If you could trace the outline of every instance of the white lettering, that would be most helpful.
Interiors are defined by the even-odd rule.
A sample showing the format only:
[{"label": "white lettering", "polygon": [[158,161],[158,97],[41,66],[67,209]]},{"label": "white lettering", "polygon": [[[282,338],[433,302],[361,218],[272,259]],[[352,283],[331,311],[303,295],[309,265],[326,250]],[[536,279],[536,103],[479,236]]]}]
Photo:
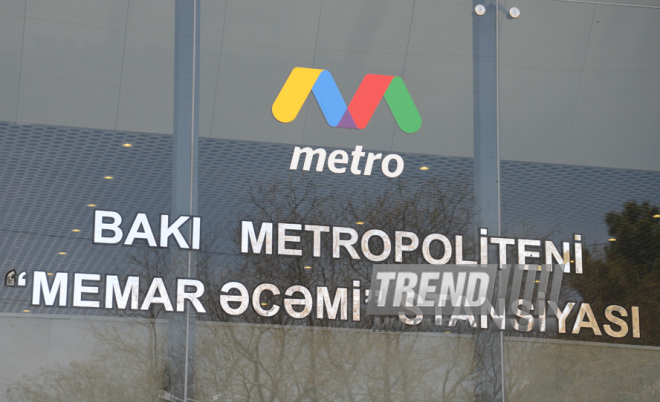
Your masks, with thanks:
[{"label": "white lettering", "polygon": [[340,316],[340,320],[347,320],[347,288],[337,288],[335,295],[334,302],[331,302],[329,292],[327,287],[317,287],[317,318],[322,319],[324,318],[324,307],[328,314],[328,319],[335,319],[341,307]]},{"label": "white lettering", "polygon": [[364,175],[371,175],[374,161],[382,159],[382,153],[372,154],[374,153],[369,153],[367,157],[367,160],[365,166]]},{"label": "white lettering", "polygon": [[527,246],[540,246],[542,241],[538,240],[518,239],[518,264],[527,264],[527,258],[539,258],[541,254],[537,251],[531,251],[527,250]]},{"label": "white lettering", "polygon": [[[390,239],[386,233],[380,230],[370,230],[363,234],[361,244],[363,253],[367,259],[377,262],[382,261],[388,258],[391,252],[391,243]],[[374,255],[369,248],[369,239],[374,236],[380,237],[383,243],[383,252],[379,255]]]},{"label": "white lettering", "polygon": [[321,232],[329,232],[330,228],[329,226],[311,225],[305,225],[305,231],[313,231],[313,257],[321,257]]},{"label": "white lettering", "polygon": [[263,222],[258,237],[255,234],[253,223],[249,221],[242,221],[242,230],[241,253],[248,253],[248,239],[252,247],[253,253],[258,254],[260,253],[265,241],[265,254],[272,254],[272,238],[273,224],[269,222]]},{"label": "white lettering", "polygon": [[[592,310],[588,303],[582,303],[579,310],[572,332],[574,334],[579,334],[582,327],[583,328],[591,328],[596,336],[603,336],[600,330],[597,322]],[[585,317],[588,319],[585,321]]]},{"label": "white lettering", "polygon": [[[249,304],[249,295],[246,287],[242,284],[238,282],[228,282],[221,288],[221,292],[227,293],[233,289],[237,289],[240,293],[240,295],[230,295],[224,294],[219,297],[222,309],[229,315],[239,315],[246,311]],[[238,307],[234,308],[229,305],[230,302],[236,303],[240,303]]]},{"label": "white lettering", "polygon": [[348,155],[345,151],[341,150],[335,150],[329,155],[328,162],[328,167],[331,172],[339,174],[345,172],[347,168],[340,168],[336,167],[336,164],[347,164],[349,159],[348,160]]},{"label": "white lettering", "polygon": [[[94,234],[93,243],[98,244],[117,244],[122,241],[123,233],[119,226],[122,222],[122,218],[120,214],[114,211],[94,210]],[[104,230],[113,232],[113,237],[104,237],[103,232]],[[112,222],[106,223],[103,221],[107,218],[112,220]]]},{"label": "white lettering", "polygon": [[[339,227],[333,227],[333,258],[340,258],[341,254],[340,252],[340,248],[343,247],[347,250],[353,259],[359,260],[360,258],[353,246],[358,240],[358,236],[357,231],[351,228]],[[341,239],[341,234],[349,234],[351,239]]]},{"label": "white lettering", "polygon": [[59,272],[55,274],[52,287],[50,289],[48,284],[47,273],[44,271],[35,271],[33,275],[33,284],[32,305],[40,305],[41,303],[40,297],[43,291],[44,297],[44,304],[47,306],[53,306],[57,295],[59,292],[59,306],[64,307],[67,305],[67,295],[68,273]]},{"label": "white lettering", "polygon": [[[265,290],[270,291],[272,295],[279,295],[280,293],[279,289],[275,285],[269,284],[262,284],[257,286],[253,292],[252,299],[252,305],[254,310],[260,315],[265,317],[269,317],[273,316],[278,312],[280,308],[278,305],[274,305],[268,310],[262,308],[261,295]],[[267,303],[263,303],[263,305],[267,305]]]},{"label": "white lettering", "polygon": [[[182,313],[185,309],[185,300],[188,299],[195,308],[196,312],[201,313],[206,313],[206,311],[201,303],[198,299],[204,294],[205,289],[204,285],[201,281],[192,279],[177,279],[177,311]],[[191,293],[186,292],[186,287],[194,287],[195,291]]]},{"label": "white lettering", "polygon": [[278,223],[278,254],[283,255],[302,256],[302,250],[294,249],[286,249],[286,242],[291,242],[300,243],[300,236],[292,236],[286,235],[286,230],[301,230],[303,226],[296,224]]},{"label": "white lettering", "polygon": [[[304,318],[308,316],[312,310],[313,301],[312,296],[309,290],[302,286],[296,285],[288,288],[285,292],[285,296],[291,296],[295,293],[300,293],[303,295],[303,299],[294,299],[288,298],[284,299],[284,306],[287,313],[293,318],[299,319]],[[304,306],[303,310],[299,312],[294,309],[293,306]]]},{"label": "white lettering", "polygon": [[73,300],[73,307],[79,307],[100,308],[100,302],[98,301],[82,300],[82,293],[99,294],[99,288],[95,286],[82,286],[83,281],[100,281],[100,274],[94,274],[74,273]]},{"label": "white lettering", "polygon": [[[448,238],[441,234],[432,234],[427,236],[423,242],[422,249],[423,255],[425,259],[428,263],[437,265],[446,264],[450,259],[452,255],[452,247],[450,242]],[[444,248],[444,254],[442,258],[436,259],[431,255],[430,250],[430,244],[434,241],[442,241]]]},{"label": "white lettering", "polygon": [[323,169],[326,157],[326,152],[323,148],[319,148],[315,150],[309,147],[302,148],[298,147],[295,147],[292,159],[290,166],[290,170],[297,170],[301,153],[305,153],[305,161],[303,165],[303,170],[308,171],[310,170],[314,155],[318,155],[316,171],[320,172],[324,170]]},{"label": "white lettering", "polygon": [[150,225],[147,217],[145,213],[138,213],[125,240],[124,245],[132,245],[135,239],[146,239],[150,247],[158,247]]},{"label": "white lettering", "polygon": [[[402,252],[405,251],[410,252],[416,250],[419,244],[419,240],[418,236],[414,233],[405,231],[395,231],[395,262],[402,262]],[[404,245],[402,240],[405,238],[411,240],[410,244]]]},{"label": "white lettering", "polygon": [[359,164],[361,157],[365,156],[365,152],[362,152],[363,147],[359,145],[357,145],[354,151],[351,152],[352,158],[353,156],[351,167],[351,173],[355,175],[359,175],[362,173],[359,169]]},{"label": "white lettering", "polygon": [[[173,308],[163,281],[162,278],[157,277],[153,279],[149,289],[141,307],[141,310],[148,310],[152,304],[162,304],[166,311],[173,311]],[[156,292],[158,292],[160,296],[155,296]]]},{"label": "white lettering", "polygon": [[[400,155],[395,154],[391,154],[383,157],[381,168],[384,175],[391,178],[397,177],[403,172],[404,166],[404,162]],[[389,169],[389,164],[393,159],[396,163],[396,169],[392,173]]]},{"label": "white lettering", "polygon": [[185,239],[180,231],[180,227],[188,221],[189,217],[187,216],[181,216],[173,222],[171,226],[168,226],[169,222],[169,215],[160,215],[160,247],[168,247],[169,236],[173,236],[181,249],[188,249],[189,247]]},{"label": "white lettering", "polygon": [[116,295],[117,305],[117,309],[125,309],[128,303],[130,296],[131,305],[130,310],[138,310],[139,282],[139,277],[135,276],[130,276],[127,278],[125,287],[123,291],[121,290],[118,277],[114,275],[108,275],[106,278],[105,303],[105,308],[109,309],[113,308],[113,296]]}]

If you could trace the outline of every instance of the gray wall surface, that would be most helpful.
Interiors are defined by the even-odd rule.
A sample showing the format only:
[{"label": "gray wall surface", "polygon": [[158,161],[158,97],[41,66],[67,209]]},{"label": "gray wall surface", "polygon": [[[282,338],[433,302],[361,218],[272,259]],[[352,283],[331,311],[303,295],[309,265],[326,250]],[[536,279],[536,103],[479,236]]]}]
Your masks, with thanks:
[{"label": "gray wall surface", "polygon": [[[207,137],[351,148],[359,144],[368,149],[471,157],[473,150],[472,20],[475,16],[471,4],[463,1],[404,0],[322,1],[230,1],[201,1],[200,135]],[[660,134],[660,50],[658,46],[660,10],[563,2],[521,0],[515,4],[523,13],[515,20],[500,12],[500,147],[502,159],[651,170],[660,170],[660,152],[656,149]],[[73,0],[59,2],[4,0],[0,1],[0,120],[32,123],[172,134],[174,2],[141,1]],[[273,118],[270,107],[293,67],[325,68],[331,72],[348,102],[366,73],[402,76],[423,118],[422,129],[411,135],[399,130],[383,101],[365,130],[329,128],[311,95],[295,121],[284,125]]]}]

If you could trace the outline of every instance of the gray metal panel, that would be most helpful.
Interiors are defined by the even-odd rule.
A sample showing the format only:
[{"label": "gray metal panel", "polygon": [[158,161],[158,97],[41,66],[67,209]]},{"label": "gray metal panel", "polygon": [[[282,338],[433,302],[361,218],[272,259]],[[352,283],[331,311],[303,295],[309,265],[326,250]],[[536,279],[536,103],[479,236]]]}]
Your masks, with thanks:
[{"label": "gray metal panel", "polygon": [[504,20],[501,26],[500,41],[500,81],[501,145],[502,158],[515,160],[564,162],[571,137],[571,130],[588,43],[594,6],[568,4],[550,1],[529,1],[515,4],[521,9],[521,16],[514,20]]},{"label": "gray metal panel", "polygon": [[30,2],[27,9],[21,75],[20,97],[17,121],[25,122],[68,125],[101,128],[115,128],[128,0],[110,2],[103,0],[64,0],[56,4],[49,2]]},{"label": "gray metal panel", "polygon": [[515,4],[521,9],[521,16],[502,25],[500,41],[501,95],[501,150],[503,159],[651,170],[660,169],[660,153],[656,147],[660,137],[660,75],[660,45],[657,40],[660,33],[660,10],[656,9],[560,2],[523,0]]},{"label": "gray metal panel", "polygon": [[23,31],[25,6],[26,0],[13,0],[0,3],[0,120],[10,121],[14,121],[16,117],[21,62],[22,46],[22,35]]},{"label": "gray metal panel", "polygon": [[[279,123],[272,117],[271,106],[292,68],[296,66],[311,66],[312,63],[321,1],[302,2],[296,1],[280,1],[266,2],[250,1],[228,2],[220,61],[220,68],[211,133],[211,137],[301,143],[303,118],[286,125]],[[200,6],[205,8],[205,1]]]},{"label": "gray metal panel", "polygon": [[[358,144],[370,150],[396,150],[466,156],[472,156],[472,15],[470,6],[458,1],[440,3],[429,1],[365,1],[320,2],[300,4],[283,1],[256,4],[252,2],[228,2],[226,16],[221,15],[220,5],[212,6],[216,24],[224,24],[224,34],[215,28],[203,34],[202,40],[217,46],[216,42],[221,41],[220,67],[215,98],[211,100],[203,97],[202,102],[214,101],[211,137],[352,148]],[[332,73],[345,100],[349,102],[365,75],[370,73],[402,76],[422,116],[422,128],[414,134],[403,133],[398,128],[386,103],[382,101],[365,130],[336,129],[328,126],[313,96],[309,98],[297,118],[289,124],[278,123],[271,114],[271,106],[290,72],[296,66],[328,69]],[[208,136],[209,117],[203,114],[201,136]],[[212,66],[215,60],[205,61],[202,53],[203,65]]]},{"label": "gray metal panel", "polygon": [[129,2],[125,49],[123,55],[123,66],[121,78],[121,91],[119,97],[119,107],[116,125],[118,130],[125,130],[169,134],[173,133],[172,122],[172,114],[174,91],[174,12],[174,2],[165,2],[158,0],[142,0],[138,2],[134,1]]},{"label": "gray metal panel", "polygon": [[473,153],[473,55],[472,8],[469,2],[457,0],[448,1],[418,0],[415,4],[415,12],[413,17],[405,67],[404,79],[421,114],[423,123],[421,130],[411,136],[395,127],[393,149],[397,151],[471,157]]},{"label": "gray metal panel", "polygon": [[586,164],[603,165],[640,169],[651,169],[659,167],[654,163],[659,154],[657,145],[660,135],[660,44],[657,39],[660,35],[660,10],[598,6],[595,11],[589,46],[580,88],[580,94],[575,113],[571,144],[567,156],[568,163],[575,163],[582,159]]}]

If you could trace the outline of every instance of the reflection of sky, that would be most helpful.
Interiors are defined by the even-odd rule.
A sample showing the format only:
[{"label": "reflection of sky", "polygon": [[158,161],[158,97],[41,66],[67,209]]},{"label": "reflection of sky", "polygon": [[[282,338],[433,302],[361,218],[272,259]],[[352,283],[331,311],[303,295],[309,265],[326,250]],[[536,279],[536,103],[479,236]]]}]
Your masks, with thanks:
[{"label": "reflection of sky", "polygon": [[[85,206],[93,202],[99,208],[119,211],[125,217],[125,231],[136,212],[146,212],[155,224],[158,214],[170,212],[172,144],[171,136],[47,126],[0,123],[1,178],[5,189],[0,194],[0,263],[2,276],[11,269],[79,272],[126,273],[131,271],[126,262],[130,247],[91,245],[93,207]],[[587,243],[606,243],[607,237],[604,215],[609,211],[620,210],[622,203],[632,199],[660,204],[660,173],[656,172],[503,161],[501,166],[502,178],[502,220],[505,233],[512,235],[530,234],[541,237],[557,228],[552,237],[558,240],[568,240],[571,233],[583,233]],[[199,212],[203,220],[203,231],[224,230],[237,224],[238,212],[247,207],[248,182],[253,185],[291,177],[289,166],[293,145],[224,140],[204,138],[200,140]],[[295,172],[294,177],[302,174],[318,178],[320,195],[350,196],[384,188],[388,180],[376,168],[370,177],[331,173],[326,168],[324,172]],[[449,180],[472,170],[472,159],[401,153],[407,165],[401,180],[418,181],[426,175],[439,175]],[[18,312],[29,307],[30,290],[3,287],[0,293],[0,311]],[[50,308],[42,311],[61,312],[66,310]],[[331,225],[335,222],[300,222]],[[66,309],[67,314],[86,310]],[[121,147],[126,141],[134,145],[129,148]],[[418,170],[420,166],[430,167],[425,171]],[[110,174],[112,180],[103,179]]]}]

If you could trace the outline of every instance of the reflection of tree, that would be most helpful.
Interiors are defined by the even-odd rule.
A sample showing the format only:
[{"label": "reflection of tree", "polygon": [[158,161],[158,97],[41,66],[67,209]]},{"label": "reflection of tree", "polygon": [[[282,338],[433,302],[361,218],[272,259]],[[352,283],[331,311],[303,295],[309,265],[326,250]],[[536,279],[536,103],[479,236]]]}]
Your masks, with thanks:
[{"label": "reflection of tree", "polygon": [[[217,296],[221,285],[230,280],[239,280],[251,289],[259,283],[275,283],[282,291],[291,284],[304,285],[314,293],[316,286],[329,286],[332,296],[336,287],[352,287],[352,280],[360,280],[362,289],[367,289],[372,263],[366,260],[332,259],[329,235],[323,237],[322,257],[238,254],[239,228],[227,234],[220,232],[208,237],[196,259],[198,276],[207,284],[206,315],[198,316],[195,337],[195,400],[328,400],[476,400],[476,388],[495,396],[499,391],[498,348],[489,348],[489,338],[469,335],[425,333],[409,326],[398,332],[372,331],[373,317],[362,317],[361,322],[316,319],[314,314],[297,321],[282,312],[268,319],[249,310],[239,317],[228,316],[220,307]],[[421,236],[435,231],[449,236],[470,231],[471,202],[466,183],[430,179],[416,185],[393,183],[377,194],[337,197],[321,194],[320,182],[309,180],[278,182],[253,188],[241,220],[354,226],[356,221],[366,222],[358,231],[378,228],[393,236],[394,230],[409,230]],[[78,401],[115,401],[156,400],[159,390],[168,389],[167,313],[159,306],[145,312],[117,312],[118,318],[98,322],[90,320],[90,328],[100,348],[87,360],[43,370],[39,375],[24,378],[6,393],[10,401],[57,400]],[[583,400],[634,397],[643,400],[657,400],[659,367],[650,351],[588,346],[507,337],[505,358],[507,400],[546,400],[548,395]],[[658,258],[651,251],[657,251],[658,227],[654,217],[658,210],[647,205],[627,204],[623,213],[607,215],[612,235],[617,238],[602,259],[586,257],[584,276],[571,275],[572,284],[596,310],[610,304],[640,305],[644,335],[652,337],[650,317],[644,316],[645,310],[654,311],[653,283]],[[166,277],[177,252],[145,248],[131,249],[131,272],[143,274],[142,295],[152,277]],[[421,253],[406,253],[403,262],[422,263]],[[302,234],[301,249],[310,250],[312,238]],[[281,296],[262,301],[282,305]],[[377,241],[371,247],[376,255],[383,247]],[[626,375],[621,375],[622,362],[627,362]],[[637,386],[625,388],[630,380]]]},{"label": "reflection of tree", "polygon": [[[317,286],[327,286],[332,296],[337,286],[352,289],[353,280],[359,280],[363,295],[369,284],[372,262],[365,259],[354,260],[344,254],[341,259],[332,259],[331,235],[324,235],[321,258],[311,258],[311,233],[301,233],[303,257],[237,253],[240,235],[238,226],[228,236],[221,232],[207,238],[202,251],[197,254],[197,274],[207,287],[204,303],[209,314],[199,316],[195,334],[195,400],[377,400],[474,400],[475,383],[481,378],[475,372],[474,340],[470,335],[421,333],[408,326],[401,332],[386,333],[370,331],[374,318],[363,316],[359,322],[352,322],[349,303],[349,321],[317,319],[314,313],[302,320],[294,320],[282,311],[273,318],[260,317],[250,309],[238,317],[229,316],[220,307],[217,296],[222,285],[230,280],[243,282],[250,290],[260,283],[274,283],[283,291],[292,284],[305,286],[315,294]],[[470,236],[472,211],[471,192],[467,180],[420,179],[417,183],[390,182],[375,193],[335,196],[318,181],[303,177],[252,187],[240,216],[234,217],[237,226],[241,220],[314,224],[355,227],[361,232],[371,229],[384,230],[394,241],[394,230],[408,230],[422,236],[432,233],[465,235],[466,255],[474,249],[474,239]],[[102,349],[91,361],[44,371],[40,376],[26,379],[8,393],[12,400],[56,399],[85,400],[122,400],[124,391],[134,400],[153,399],[159,389],[167,389],[167,352],[163,320],[169,317],[159,306],[146,312],[121,312],[122,320],[91,327]],[[142,286],[146,287],[153,276],[166,277],[176,252],[137,247],[132,254],[132,271],[143,275]],[[76,376],[106,391],[89,397],[86,386],[65,380]],[[424,263],[420,249],[404,255],[404,263]],[[33,393],[51,387],[57,382],[67,393]],[[384,246],[373,238],[370,248],[378,255]],[[263,301],[282,305],[281,295]],[[356,227],[356,221],[366,222],[364,227]],[[128,392],[134,381],[141,384]],[[386,263],[395,260],[393,252]],[[127,374],[131,381],[120,381]]]},{"label": "reflection of tree", "polygon": [[[165,330],[165,312],[162,305],[154,304],[147,311],[119,310],[108,311],[116,317],[107,319],[97,317],[88,319],[88,331],[97,341],[98,347],[89,359],[84,361],[74,361],[67,366],[57,366],[53,368],[43,368],[39,375],[24,378],[15,385],[7,390],[7,398],[11,401],[121,401],[154,400],[162,389],[166,388],[169,380],[166,368],[167,356]],[[144,295],[147,291],[151,277],[168,278],[168,272],[172,263],[173,253],[163,250],[139,246],[131,249],[126,262],[128,273],[141,275],[140,294]],[[174,289],[173,281],[169,280],[168,289]]]},{"label": "reflection of tree", "polygon": [[617,240],[610,242],[601,256],[586,255],[584,266],[585,275],[571,275],[571,284],[591,306],[596,317],[604,317],[605,308],[610,305],[620,305],[627,309],[630,318],[631,306],[639,306],[642,336],[638,339],[632,338],[631,328],[626,337],[616,340],[611,338],[586,336],[590,340],[651,345],[660,345],[660,322],[657,317],[660,310],[660,300],[658,296],[660,289],[660,225],[656,216],[660,213],[660,209],[645,202],[640,204],[634,201],[624,204],[622,212],[611,212],[607,214],[605,220],[608,226],[610,236]]},{"label": "reflection of tree", "polygon": [[198,396],[203,399],[221,393],[222,399],[243,400],[410,400],[470,400],[473,390],[472,344],[469,338],[455,335],[441,336],[437,334],[381,333],[355,329],[349,331],[325,328],[271,326],[263,327],[208,322],[198,326],[199,337],[196,380]]},{"label": "reflection of tree", "polygon": [[[517,337],[506,341],[507,385],[507,401],[546,401],[548,395],[555,395],[554,399],[594,401],[606,400],[653,401],[660,399],[660,365],[657,348],[616,345],[599,345],[561,341],[544,342],[528,338]],[[628,312],[629,333],[625,338],[615,339],[608,336],[595,336],[589,331],[584,331],[579,335],[558,335],[563,338],[615,343],[658,345],[660,325],[657,320],[659,305],[657,297],[660,280],[660,227],[657,216],[660,209],[647,203],[627,202],[621,212],[609,212],[605,219],[613,239],[602,253],[584,253],[584,274],[567,276],[571,301],[576,299],[576,291],[592,308],[602,329],[605,308],[610,305],[624,306]],[[639,306],[642,337],[638,339],[632,338],[630,323],[631,306]],[[518,356],[528,356],[520,361]]]},{"label": "reflection of tree", "polygon": [[[303,320],[293,320],[283,312],[271,318],[261,317],[249,311],[239,317],[228,316],[220,307],[217,298],[204,301],[215,321],[282,324],[287,326],[258,325],[223,325],[209,322],[199,326],[198,357],[196,362],[198,394],[211,396],[220,389],[240,399],[277,400],[350,400],[367,399],[372,400],[465,399],[474,392],[474,369],[469,338],[410,333],[375,333],[367,330],[372,324],[372,317],[364,317],[358,322],[348,321],[317,320],[314,313]],[[334,196],[317,181],[303,178],[266,184],[251,188],[249,204],[240,218],[256,222],[283,222],[355,227],[360,232],[377,228],[389,234],[393,241],[395,230],[407,230],[422,235],[436,232],[451,235],[467,232],[471,221],[472,207],[467,180],[451,182],[436,179],[424,180],[413,186],[395,182],[375,194],[366,192],[356,196]],[[305,250],[302,257],[251,254],[228,256],[201,256],[198,274],[210,285],[209,294],[217,295],[222,284],[229,280],[239,280],[250,288],[262,283],[275,283],[282,291],[291,284],[303,285],[315,293],[316,286],[327,286],[333,295],[337,287],[351,287],[354,280],[360,280],[363,291],[368,288],[372,263],[366,259],[354,260],[347,255],[333,260],[330,234],[322,236],[321,258],[311,258],[312,238],[303,232],[299,248]],[[404,255],[404,263],[424,263],[420,250]],[[372,253],[379,254],[383,249],[383,244],[374,240],[371,245]],[[237,229],[233,232],[232,243],[237,250],[241,235]],[[468,251],[473,245],[471,238],[466,238]],[[317,327],[341,327],[350,329],[325,329]],[[281,296],[266,302],[276,301],[281,306]],[[364,227],[356,227],[357,221],[365,222]],[[393,252],[387,262],[393,262]]]},{"label": "reflection of tree", "polygon": [[[6,401],[73,401],[77,402],[98,401],[114,401],[131,402],[141,400],[155,400],[162,385],[164,352],[160,342],[163,338],[162,323],[158,324],[154,321],[126,319],[118,320],[90,319],[89,331],[96,339],[95,352],[84,360],[73,361],[67,365],[60,365],[50,368],[41,368],[39,375],[25,376],[6,391]],[[75,350],[66,352],[74,354]],[[150,332],[152,327],[156,332]]]},{"label": "reflection of tree", "polygon": [[[550,341],[546,342],[530,339],[519,338],[507,341],[506,348],[507,363],[514,367],[506,373],[507,387],[507,401],[536,401],[543,402],[549,400],[582,401],[657,401],[660,397],[660,366],[657,349],[616,345],[596,345],[583,342]],[[524,360],[526,364],[520,364],[520,360]]]}]

